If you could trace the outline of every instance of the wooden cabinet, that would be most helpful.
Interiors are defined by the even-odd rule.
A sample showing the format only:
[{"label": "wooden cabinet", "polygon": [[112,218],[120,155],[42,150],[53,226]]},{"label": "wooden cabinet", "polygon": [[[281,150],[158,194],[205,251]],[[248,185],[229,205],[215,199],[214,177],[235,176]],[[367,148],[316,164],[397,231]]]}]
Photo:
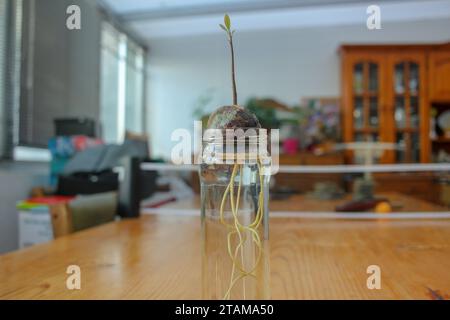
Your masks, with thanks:
[{"label": "wooden cabinet", "polygon": [[[342,67],[342,97],[343,119],[343,136],[345,142],[362,141],[374,141],[394,143],[402,149],[398,150],[385,151],[380,160],[381,163],[401,163],[430,162],[431,150],[429,134],[430,130],[430,106],[433,101],[450,101],[450,45],[347,45],[341,47]],[[352,162],[352,153],[347,153],[347,162]]]},{"label": "wooden cabinet", "polygon": [[430,90],[429,97],[431,101],[440,102],[450,102],[450,49],[446,50],[436,51],[430,52],[428,59],[429,71],[429,85]]}]

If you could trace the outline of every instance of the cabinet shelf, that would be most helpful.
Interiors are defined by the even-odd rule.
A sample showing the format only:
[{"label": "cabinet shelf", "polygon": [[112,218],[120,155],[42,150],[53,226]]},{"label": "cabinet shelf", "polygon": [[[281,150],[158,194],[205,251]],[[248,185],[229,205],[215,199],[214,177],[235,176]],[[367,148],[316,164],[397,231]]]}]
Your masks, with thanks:
[{"label": "cabinet shelf", "polygon": [[367,98],[373,97],[377,97],[379,95],[378,92],[366,92],[358,93],[360,92],[356,92],[352,95],[356,98],[364,98],[369,97]]},{"label": "cabinet shelf", "polygon": [[440,137],[432,139],[431,138],[432,143],[436,143],[441,144],[450,143],[450,138],[444,137]]},{"label": "cabinet shelf", "polygon": [[372,127],[366,127],[362,128],[354,128],[354,132],[357,133],[376,133],[380,130],[378,128]]},{"label": "cabinet shelf", "polygon": [[415,92],[408,92],[400,93],[396,92],[394,95],[396,96],[394,97],[407,97],[405,96],[414,97],[419,97],[419,93]]},{"label": "cabinet shelf", "polygon": [[417,132],[420,130],[417,128],[397,128],[395,129],[397,132],[404,133]]}]

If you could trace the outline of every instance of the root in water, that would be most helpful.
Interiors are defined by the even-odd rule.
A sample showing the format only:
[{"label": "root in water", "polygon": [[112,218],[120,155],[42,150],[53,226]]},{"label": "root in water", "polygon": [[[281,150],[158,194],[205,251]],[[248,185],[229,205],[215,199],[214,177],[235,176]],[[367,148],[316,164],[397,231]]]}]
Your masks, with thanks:
[{"label": "root in water", "polygon": [[[255,277],[255,271],[260,261],[262,253],[262,246],[261,239],[258,233],[258,228],[262,220],[264,199],[264,188],[260,165],[258,164],[258,173],[260,181],[260,190],[258,198],[258,206],[256,215],[254,221],[247,225],[240,224],[238,213],[241,193],[243,170],[242,165],[236,164],[234,165],[230,181],[223,195],[220,208],[220,223],[224,225],[229,231],[227,237],[228,254],[232,262],[232,268],[229,286],[223,298],[227,300],[231,297],[232,290],[241,279],[243,282],[243,297],[246,298],[245,285],[245,281],[246,277]],[[245,266],[244,251],[244,245],[247,240],[247,234],[251,234],[251,241],[253,241],[257,249],[257,257],[253,266],[246,270]],[[225,204],[229,194],[230,203],[233,219],[233,223],[226,223],[224,216],[224,212]],[[239,182],[236,199],[234,192],[234,182],[239,169]],[[236,234],[238,238],[238,243],[233,251],[232,238]],[[241,261],[239,261],[239,252]]]}]

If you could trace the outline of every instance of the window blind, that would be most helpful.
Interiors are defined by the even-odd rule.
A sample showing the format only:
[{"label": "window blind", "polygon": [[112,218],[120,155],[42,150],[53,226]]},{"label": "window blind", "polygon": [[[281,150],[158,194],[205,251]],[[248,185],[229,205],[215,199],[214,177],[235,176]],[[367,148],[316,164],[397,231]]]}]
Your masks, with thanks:
[{"label": "window blind", "polygon": [[6,132],[5,127],[6,127],[5,116],[5,88],[6,84],[5,79],[5,73],[6,51],[6,42],[7,20],[7,1],[0,1],[0,158],[5,156],[6,150],[6,141],[5,136]]},{"label": "window blind", "polygon": [[[24,42],[22,65],[23,69],[22,76],[18,144],[23,146],[46,147],[49,139],[54,135],[54,120],[64,118],[89,118],[98,122],[99,116],[99,80],[100,58],[100,36],[101,18],[95,3],[85,0],[27,0],[25,10],[26,16],[24,20]],[[66,26],[66,8],[72,4],[80,6],[82,17],[80,30],[69,30]]]},{"label": "window blind", "polygon": [[22,0],[9,0],[0,2],[0,100],[0,158],[12,159],[13,153],[13,147],[16,140],[16,128],[18,111],[20,88],[20,68],[21,46],[22,8]]}]

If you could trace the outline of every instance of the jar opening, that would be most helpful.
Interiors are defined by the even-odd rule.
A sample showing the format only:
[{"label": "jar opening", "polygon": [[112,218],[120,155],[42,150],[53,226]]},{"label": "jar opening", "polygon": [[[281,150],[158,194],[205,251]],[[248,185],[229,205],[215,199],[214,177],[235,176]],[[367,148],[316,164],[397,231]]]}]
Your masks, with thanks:
[{"label": "jar opening", "polygon": [[235,145],[239,143],[242,143],[250,145],[267,144],[269,137],[269,133],[267,129],[259,128],[238,128],[234,129],[206,129],[203,135],[203,144],[214,144],[231,145]]},{"label": "jar opening", "polygon": [[203,163],[210,164],[214,163],[217,164],[241,164],[248,163],[252,164],[261,163],[270,163],[269,148],[270,144],[268,143],[269,137],[267,129],[255,128],[239,128],[235,129],[208,129],[203,136]]}]

